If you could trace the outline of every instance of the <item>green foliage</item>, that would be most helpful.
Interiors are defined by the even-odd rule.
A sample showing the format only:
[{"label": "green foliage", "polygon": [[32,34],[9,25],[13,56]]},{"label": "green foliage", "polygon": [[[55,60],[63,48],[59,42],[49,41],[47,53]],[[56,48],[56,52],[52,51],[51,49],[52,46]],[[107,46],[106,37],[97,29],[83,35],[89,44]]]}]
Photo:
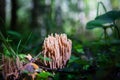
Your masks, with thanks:
[{"label": "green foliage", "polygon": [[111,10],[113,11],[109,11],[104,14],[97,16],[95,19],[107,20],[109,24],[111,21],[114,21],[120,18],[120,11]]},{"label": "green foliage", "polygon": [[82,54],[84,54],[83,46],[82,45],[78,43],[79,44],[73,44],[73,49],[74,47],[75,52]]},{"label": "green foliage", "polygon": [[0,39],[2,42],[3,50],[6,52],[3,54],[10,56],[12,56],[14,59],[16,57],[16,53],[9,43],[10,42],[6,42],[10,40],[6,40],[2,33],[0,31]]},{"label": "green foliage", "polygon": [[37,74],[37,79],[35,80],[46,80],[50,77],[54,77],[52,76],[54,75],[48,72],[42,71],[44,72],[39,72],[41,73]]},{"label": "green foliage", "polygon": [[[100,20],[101,19],[93,20],[87,23],[87,26],[86,27],[87,29],[93,29],[98,27],[100,27],[100,28],[106,28],[111,26],[111,23],[108,22],[112,22],[108,19],[108,20],[105,20],[103,19],[103,20]],[[108,24],[110,24],[109,26]],[[106,25],[107,24],[107,25]]]},{"label": "green foliage", "polygon": [[21,34],[15,31],[10,31],[12,30],[8,31],[7,30],[8,35],[13,38],[18,38],[19,39],[23,36]]},{"label": "green foliage", "polygon": [[120,18],[119,13],[120,15],[120,11],[108,11],[110,12],[106,12],[105,14],[97,16],[95,19],[96,20],[93,20],[87,23],[87,29],[91,29],[99,27],[104,28],[110,27],[114,26],[116,24],[113,25],[114,21]]}]

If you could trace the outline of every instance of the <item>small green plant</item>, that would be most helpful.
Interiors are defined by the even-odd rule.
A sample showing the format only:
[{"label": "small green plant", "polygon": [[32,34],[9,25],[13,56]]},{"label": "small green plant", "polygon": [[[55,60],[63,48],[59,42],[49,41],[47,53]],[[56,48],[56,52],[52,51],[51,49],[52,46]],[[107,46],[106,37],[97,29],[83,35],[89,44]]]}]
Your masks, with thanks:
[{"label": "small green plant", "polygon": [[[117,25],[116,24],[116,20],[120,19],[120,14],[119,16],[120,12],[120,11],[108,11],[108,13],[103,3],[101,2],[98,3],[97,12],[97,17],[93,20],[88,22],[86,26],[87,29],[93,29],[98,27],[103,28],[104,32],[104,36],[106,40],[108,38],[107,29],[110,28],[111,28],[111,29],[114,33],[114,30],[117,31],[117,34],[120,40],[120,32]],[[105,12],[104,14],[100,15],[99,14],[99,9],[100,3],[102,5]]]}]

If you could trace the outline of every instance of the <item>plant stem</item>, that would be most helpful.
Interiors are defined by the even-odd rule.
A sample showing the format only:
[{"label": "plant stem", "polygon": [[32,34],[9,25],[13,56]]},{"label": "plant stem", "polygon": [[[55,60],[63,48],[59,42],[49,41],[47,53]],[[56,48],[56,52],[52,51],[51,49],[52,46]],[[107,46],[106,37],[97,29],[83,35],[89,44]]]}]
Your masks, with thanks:
[{"label": "plant stem", "polygon": [[120,33],[119,29],[115,23],[115,20],[114,22],[114,26],[117,32],[118,37],[120,40]]},{"label": "plant stem", "polygon": [[106,14],[107,10],[104,4],[102,3],[104,2],[98,2],[97,9],[97,17],[99,14],[99,8],[100,4],[101,4]]}]

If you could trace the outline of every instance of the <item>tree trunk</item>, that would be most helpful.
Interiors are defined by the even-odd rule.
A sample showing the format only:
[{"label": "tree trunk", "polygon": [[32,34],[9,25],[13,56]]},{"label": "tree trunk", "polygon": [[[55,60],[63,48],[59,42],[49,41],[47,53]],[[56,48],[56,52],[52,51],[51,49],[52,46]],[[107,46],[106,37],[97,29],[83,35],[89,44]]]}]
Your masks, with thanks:
[{"label": "tree trunk", "polygon": [[7,34],[6,33],[5,28],[5,0],[0,0],[0,30],[3,35]]},{"label": "tree trunk", "polygon": [[15,32],[18,28],[17,27],[17,17],[18,19],[17,15],[17,11],[18,7],[17,0],[11,0],[11,9],[12,7],[11,12],[11,21],[10,26],[11,30],[15,30]]},{"label": "tree trunk", "polygon": [[[5,0],[0,0],[0,33],[2,33],[6,38],[6,34],[5,23]],[[2,40],[0,38],[0,53],[3,53]],[[2,74],[0,70],[0,80],[3,80]],[[0,54],[0,58],[1,59],[2,59],[2,54]],[[0,64],[1,65],[2,64],[1,60],[0,59]]]},{"label": "tree trunk", "polygon": [[32,22],[31,27],[33,29],[36,27],[38,27],[38,23],[37,18],[39,13],[38,8],[39,10],[38,6],[39,8],[39,0],[32,0],[33,6],[32,13],[32,17],[31,24]]},{"label": "tree trunk", "polygon": [[44,36],[44,35],[46,32],[45,24],[44,19],[45,11],[45,7],[46,7],[44,3],[44,0],[32,0],[33,5],[32,14],[31,23],[31,27],[32,31],[36,34],[39,34],[40,36]]}]

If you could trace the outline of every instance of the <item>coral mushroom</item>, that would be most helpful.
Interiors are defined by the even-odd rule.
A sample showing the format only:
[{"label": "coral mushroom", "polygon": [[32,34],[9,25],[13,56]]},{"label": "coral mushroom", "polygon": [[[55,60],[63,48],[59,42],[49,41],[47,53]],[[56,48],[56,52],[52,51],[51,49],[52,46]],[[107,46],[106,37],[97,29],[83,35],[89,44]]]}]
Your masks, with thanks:
[{"label": "coral mushroom", "polygon": [[[50,67],[52,69],[64,68],[71,55],[71,53],[72,43],[70,39],[67,39],[67,35],[65,34],[59,34],[61,35],[55,34],[55,36],[52,34],[50,35],[46,38],[45,38],[43,46],[43,53],[42,53],[44,56],[44,63],[45,65]],[[46,58],[49,58],[53,61],[46,61]]]}]

